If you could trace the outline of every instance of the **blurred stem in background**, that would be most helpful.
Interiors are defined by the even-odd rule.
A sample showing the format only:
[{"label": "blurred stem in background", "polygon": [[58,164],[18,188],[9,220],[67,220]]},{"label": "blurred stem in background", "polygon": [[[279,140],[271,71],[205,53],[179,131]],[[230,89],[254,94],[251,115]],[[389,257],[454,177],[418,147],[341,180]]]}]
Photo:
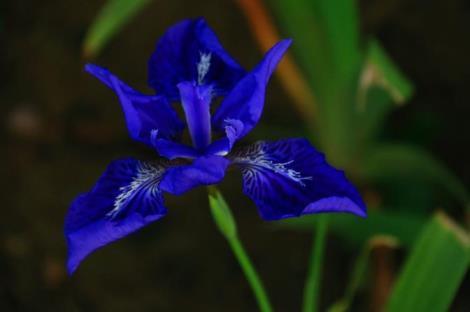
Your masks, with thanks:
[{"label": "blurred stem in background", "polygon": [[318,311],[319,304],[318,299],[319,301],[320,286],[322,278],[322,273],[328,225],[328,215],[318,215],[318,223],[315,228],[308,271],[306,280],[305,282],[303,300],[303,312],[314,312]]},{"label": "blurred stem in background", "polygon": [[395,261],[397,243],[395,239],[385,236],[379,236],[371,240],[371,244],[370,248],[371,258],[370,264],[371,278],[369,288],[370,297],[371,297],[369,304],[369,310],[378,312],[382,311],[387,301],[395,280],[396,260]]},{"label": "blurred stem in background", "polygon": [[227,240],[248,281],[255,297],[261,312],[271,312],[272,308],[269,299],[261,281],[261,280],[237,235],[237,229],[235,220],[228,205],[222,195],[215,186],[208,186],[209,202],[213,218],[219,230]]},{"label": "blurred stem in background", "polygon": [[365,243],[356,259],[350,275],[348,283],[343,297],[328,308],[328,312],[345,312],[351,310],[351,306],[356,295],[365,282],[370,264],[371,252],[377,248],[380,248],[384,246],[391,249],[397,248],[398,244],[397,240],[393,237],[387,236],[374,236]]}]

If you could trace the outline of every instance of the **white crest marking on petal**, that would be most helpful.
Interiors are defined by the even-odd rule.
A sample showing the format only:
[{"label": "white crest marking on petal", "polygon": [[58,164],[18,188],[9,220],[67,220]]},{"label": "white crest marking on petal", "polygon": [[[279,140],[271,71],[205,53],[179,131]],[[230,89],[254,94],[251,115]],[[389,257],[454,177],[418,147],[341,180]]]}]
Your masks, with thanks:
[{"label": "white crest marking on petal", "polygon": [[242,169],[245,174],[247,179],[253,179],[257,175],[257,171],[256,167],[259,167],[271,170],[274,172],[284,176],[298,183],[304,187],[305,185],[304,180],[312,180],[312,176],[303,176],[300,172],[288,167],[291,167],[295,160],[291,160],[286,162],[277,162],[269,157],[271,156],[264,151],[264,142],[257,142],[252,145],[243,153],[239,153],[233,163],[244,165]]},{"label": "white crest marking on petal", "polygon": [[200,59],[197,65],[198,79],[198,83],[199,85],[203,84],[203,81],[205,77],[209,70],[210,66],[211,57],[211,53],[202,53],[201,51],[200,55]]},{"label": "white crest marking on petal", "polygon": [[106,214],[106,216],[112,219],[119,215],[119,214],[129,201],[141,190],[148,192],[148,196],[158,196],[161,192],[158,186],[161,180],[164,167],[149,163],[139,162],[136,175],[130,184],[120,187],[120,194],[116,198],[114,202],[113,209]]}]

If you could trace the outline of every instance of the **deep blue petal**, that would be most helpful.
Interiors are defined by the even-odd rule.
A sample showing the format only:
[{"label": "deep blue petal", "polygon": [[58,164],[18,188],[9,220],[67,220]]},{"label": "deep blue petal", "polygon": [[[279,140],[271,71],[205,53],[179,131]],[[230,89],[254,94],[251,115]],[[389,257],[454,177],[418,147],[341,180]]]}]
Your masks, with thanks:
[{"label": "deep blue petal", "polygon": [[257,123],[261,116],[264,104],[266,87],[272,73],[291,43],[291,40],[283,40],[278,43],[269,50],[261,62],[237,84],[222,102],[212,119],[212,124],[213,128],[219,131],[224,131],[224,124],[226,119],[236,119],[243,122],[244,128],[239,137],[245,136]]},{"label": "deep blue petal", "polygon": [[154,138],[152,141],[153,146],[160,156],[164,157],[171,160],[178,158],[185,158],[192,159],[200,156],[200,153],[192,147],[179,143],[164,139]]},{"label": "deep blue petal", "polygon": [[206,155],[211,155],[224,156],[228,154],[230,150],[230,142],[227,137],[223,137],[223,138],[216,140],[209,145],[204,151],[203,154]]},{"label": "deep blue petal", "polygon": [[216,155],[225,156],[231,151],[233,146],[243,132],[244,128],[244,124],[240,120],[234,119],[227,119],[224,123],[225,132],[225,136],[213,142],[205,149],[204,153],[207,155]]},{"label": "deep blue petal", "polygon": [[179,118],[176,113],[166,99],[161,96],[152,96],[141,94],[127,85],[106,69],[92,64],[86,64],[85,70],[100,80],[115,92],[119,99],[123,110],[130,135],[133,139],[151,146],[150,135],[152,131],[158,130],[159,137],[169,139],[178,135],[184,127],[184,123]]},{"label": "deep blue petal", "polygon": [[195,83],[186,81],[178,84],[178,87],[180,94],[182,106],[185,114],[188,127],[193,144],[196,149],[201,150],[208,146],[211,141],[211,130],[210,109],[210,105],[213,94],[212,93],[212,87],[203,85],[201,86]]},{"label": "deep blue petal", "polygon": [[68,247],[68,261],[67,265],[69,273],[73,273],[84,258],[98,248],[121,238],[163,217],[166,213],[161,192],[159,188],[159,183],[165,169],[163,164],[141,162],[130,158],[112,162],[90,192],[78,196],[72,204],[66,218],[65,231]]},{"label": "deep blue petal", "polygon": [[[177,100],[179,95],[177,84],[184,81],[200,82],[200,84],[213,84],[217,95],[226,94],[240,79],[245,73],[242,67],[233,59],[226,52],[221,45],[215,34],[206,23],[204,19],[200,18],[192,20],[185,20],[169,28],[158,42],[148,64],[149,76],[148,82],[150,86],[160,93],[165,95],[172,100]],[[210,56],[210,64],[204,75],[198,68],[202,55]]]},{"label": "deep blue petal", "polygon": [[216,184],[222,181],[225,175],[225,172],[230,161],[223,157],[211,155],[212,156],[203,156],[195,159],[193,163],[186,165],[182,165],[174,167],[168,169],[163,178],[160,187],[162,190],[175,195],[180,195],[198,186]]},{"label": "deep blue petal", "polygon": [[262,217],[267,220],[273,220],[313,213],[328,212],[343,212],[355,214],[362,217],[366,217],[366,207],[355,187],[348,181],[343,172],[332,167],[326,161],[324,155],[320,153],[305,139],[289,139],[272,142],[258,142],[236,153],[233,157],[233,162],[241,168],[243,176],[243,189],[245,194],[255,202]]},{"label": "deep blue petal", "polygon": [[230,149],[231,150],[236,141],[241,137],[244,132],[245,127],[243,122],[237,119],[227,119],[224,121],[225,125],[225,127],[224,125],[226,137],[228,141]]}]

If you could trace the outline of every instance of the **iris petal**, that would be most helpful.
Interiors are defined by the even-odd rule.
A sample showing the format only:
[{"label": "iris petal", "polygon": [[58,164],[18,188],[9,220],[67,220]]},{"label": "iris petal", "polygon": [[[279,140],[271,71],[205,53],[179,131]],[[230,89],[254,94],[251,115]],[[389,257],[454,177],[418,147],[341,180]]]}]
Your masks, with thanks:
[{"label": "iris petal", "polygon": [[218,155],[225,156],[231,151],[233,146],[243,132],[244,124],[240,120],[236,119],[227,119],[224,123],[225,132],[225,136],[213,142],[206,148],[205,153],[207,155]]},{"label": "iris petal", "polygon": [[366,216],[366,207],[359,194],[352,184],[348,181],[343,172],[332,167],[326,161],[324,155],[320,153],[305,139],[289,139],[272,142],[260,141],[237,153],[233,157],[233,163],[241,167],[243,178],[243,192],[255,202],[262,217],[267,220],[272,220],[298,216],[306,214],[325,212],[343,212],[355,214],[362,217]]},{"label": "iris petal", "polygon": [[90,192],[78,196],[72,204],[66,218],[65,230],[68,246],[68,261],[67,265],[69,273],[73,273],[84,258],[97,249],[123,237],[163,217],[166,213],[159,185],[165,166],[160,163],[145,163],[130,158],[112,162]]},{"label": "iris petal", "polygon": [[160,186],[162,190],[175,195],[180,195],[198,186],[215,184],[221,182],[225,175],[225,172],[230,162],[230,161],[225,158],[218,156],[211,155],[207,156],[203,156],[195,159],[192,164],[176,166],[168,169],[164,176]]},{"label": "iris petal", "polygon": [[208,86],[199,86],[192,82],[183,82],[178,84],[178,88],[180,93],[182,106],[184,110],[188,127],[194,147],[199,150],[209,146],[211,139],[210,103],[212,98],[212,87]]},{"label": "iris petal", "polygon": [[152,143],[155,149],[159,154],[161,156],[171,160],[178,158],[188,158],[190,159],[198,157],[200,153],[190,146],[164,139],[156,138],[152,137]]},{"label": "iris petal", "polygon": [[240,120],[243,124],[244,128],[239,138],[245,136],[257,123],[261,116],[264,104],[266,86],[272,73],[291,43],[291,40],[283,40],[278,43],[268,51],[262,61],[235,86],[222,102],[212,119],[212,126],[217,130],[224,131],[224,126],[225,120],[230,119]]},{"label": "iris petal", "polygon": [[[214,85],[216,94],[221,95],[227,93],[241,78],[246,73],[243,69],[223,48],[212,29],[208,26],[203,18],[191,20],[185,20],[169,28],[158,42],[148,64],[149,76],[148,81],[150,86],[160,93],[172,100],[178,100],[179,94],[177,84],[184,81],[190,81]],[[209,60],[208,64],[200,64],[204,60]]]},{"label": "iris petal", "polygon": [[159,137],[169,139],[175,137],[182,131],[184,125],[166,99],[161,96],[152,96],[141,94],[127,85],[106,69],[89,63],[85,68],[87,72],[93,75],[114,91],[119,98],[125,117],[127,126],[131,137],[135,140],[146,144],[152,146],[150,140],[152,131],[158,130]]}]

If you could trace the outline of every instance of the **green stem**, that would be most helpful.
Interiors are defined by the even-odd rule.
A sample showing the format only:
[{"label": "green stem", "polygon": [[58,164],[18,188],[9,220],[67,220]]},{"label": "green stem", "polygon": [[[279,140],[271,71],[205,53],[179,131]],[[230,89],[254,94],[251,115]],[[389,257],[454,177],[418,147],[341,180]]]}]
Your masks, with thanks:
[{"label": "green stem", "polygon": [[328,222],[328,216],[324,215],[320,215],[318,218],[318,222],[316,225],[311,252],[310,260],[307,278],[305,283],[304,290],[303,312],[314,312],[318,311],[318,302],[322,268],[323,264],[324,253]]},{"label": "green stem", "polygon": [[222,235],[226,238],[250,285],[259,307],[262,312],[271,312],[272,308],[265,290],[259,277],[237,234],[236,223],[228,205],[220,192],[214,186],[208,187],[209,195],[209,201],[213,219]]},{"label": "green stem", "polygon": [[371,240],[369,240],[362,249],[355,262],[353,269],[352,274],[349,280],[345,293],[343,297],[328,308],[327,312],[345,312],[350,310],[350,307],[355,295],[364,279],[368,268],[369,258],[371,250]]},{"label": "green stem", "polygon": [[268,298],[261,281],[239,239],[237,237],[228,240],[233,252],[235,255],[249,283],[259,305],[260,311],[267,312],[271,312],[272,308]]}]

